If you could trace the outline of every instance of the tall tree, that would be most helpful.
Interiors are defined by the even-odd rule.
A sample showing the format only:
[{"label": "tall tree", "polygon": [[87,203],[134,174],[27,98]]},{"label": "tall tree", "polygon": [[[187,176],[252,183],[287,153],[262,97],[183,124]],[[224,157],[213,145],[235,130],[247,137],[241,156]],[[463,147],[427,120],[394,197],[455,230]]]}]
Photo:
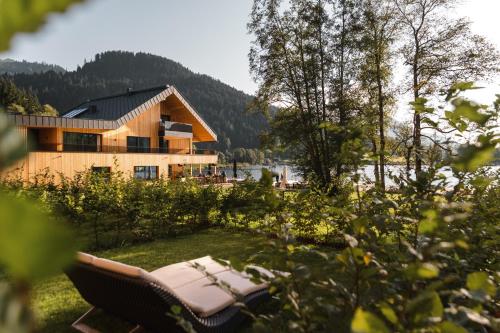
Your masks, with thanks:
[{"label": "tall tree", "polygon": [[[363,11],[363,30],[361,43],[363,52],[363,63],[360,80],[362,88],[367,96],[367,102],[364,108],[369,118],[367,126],[376,126],[377,130],[372,133],[371,137],[373,154],[378,155],[378,161],[375,165],[375,171],[376,181],[382,191],[385,191],[386,129],[387,116],[390,106],[395,103],[389,86],[392,78],[392,72],[394,65],[394,44],[398,28],[394,7],[391,2],[367,0],[364,4]],[[378,135],[378,150],[376,137]]]},{"label": "tall tree", "polygon": [[[448,86],[457,81],[473,81],[485,79],[491,74],[497,71],[500,57],[494,47],[486,41],[484,37],[472,34],[470,28],[470,22],[463,18],[456,19],[450,18],[449,13],[459,0],[393,0],[398,12],[401,24],[404,28],[404,34],[402,52],[405,64],[409,69],[411,80],[408,85],[413,94],[415,101],[430,96],[436,91],[437,87]],[[415,155],[415,170],[418,175],[422,169],[422,113],[416,110],[413,119],[413,147]]]},{"label": "tall tree", "polygon": [[329,187],[335,178],[340,177],[350,163],[345,160],[353,157],[346,153],[346,145],[356,141],[358,132],[352,130],[351,121],[357,111],[349,92],[356,74],[352,59],[356,53],[355,32],[357,1],[345,0],[332,1],[312,0],[292,0],[285,3],[279,0],[255,0],[248,30],[256,36],[250,52],[250,60],[251,70],[259,86],[257,98],[263,105],[279,104],[280,108],[271,125],[271,134],[287,147],[294,157],[296,163],[306,176],[315,180],[323,187]]}]

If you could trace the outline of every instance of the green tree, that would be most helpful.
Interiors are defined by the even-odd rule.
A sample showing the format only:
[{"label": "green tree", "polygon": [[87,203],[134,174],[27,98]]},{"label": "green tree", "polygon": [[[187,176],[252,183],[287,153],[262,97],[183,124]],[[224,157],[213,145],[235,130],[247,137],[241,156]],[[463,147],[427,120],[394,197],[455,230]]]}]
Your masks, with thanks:
[{"label": "green tree", "polygon": [[[375,165],[375,174],[377,182],[381,190],[385,192],[386,136],[386,129],[387,117],[390,107],[395,103],[389,86],[392,78],[392,73],[394,66],[394,43],[396,39],[398,30],[394,6],[389,1],[375,1],[369,0],[364,3],[362,24],[363,28],[362,40],[363,62],[360,79],[367,98],[365,110],[368,114],[369,119],[366,126],[376,124],[377,130],[371,135],[373,152],[378,157],[378,161]],[[377,148],[377,134],[379,147]]]},{"label": "green tree", "polygon": [[[470,30],[471,23],[464,18],[452,19],[447,14],[456,6],[457,0],[393,0],[398,11],[399,21],[403,28],[403,45],[401,52],[409,72],[408,88],[413,93],[413,97],[416,102],[421,98],[427,98],[437,91],[439,86],[449,86],[456,81],[473,81],[486,79],[490,75],[498,71],[500,57],[494,46],[481,36],[472,34]],[[424,110],[415,110],[413,116],[413,148],[415,156],[415,170],[418,175],[422,170],[422,121]]]},{"label": "green tree", "polygon": [[317,182],[324,189],[328,188],[354,164],[352,159],[356,154],[344,154],[345,151],[352,151],[351,143],[359,139],[359,132],[353,121],[357,112],[354,101],[355,97],[351,94],[357,67],[355,59],[359,54],[356,41],[359,35],[356,23],[360,9],[358,1],[342,0],[337,1],[303,0],[289,1],[285,6],[284,1],[254,0],[249,30],[255,37],[249,56],[252,74],[259,85],[256,102],[259,106],[277,103],[281,106],[273,118],[269,135],[273,140],[268,140],[289,149],[297,165],[306,177]]}]

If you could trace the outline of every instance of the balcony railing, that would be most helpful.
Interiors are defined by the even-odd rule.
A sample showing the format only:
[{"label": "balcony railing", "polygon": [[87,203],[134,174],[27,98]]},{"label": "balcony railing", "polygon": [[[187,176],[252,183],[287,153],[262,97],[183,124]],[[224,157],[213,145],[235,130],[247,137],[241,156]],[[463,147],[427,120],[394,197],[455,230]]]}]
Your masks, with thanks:
[{"label": "balcony railing", "polygon": [[159,136],[165,136],[167,131],[168,132],[177,132],[188,133],[192,133],[192,125],[190,124],[176,122],[168,121],[160,121],[159,132]]},{"label": "balcony railing", "polygon": [[104,153],[139,153],[162,154],[185,154],[208,155],[213,155],[218,153],[214,150],[198,149],[194,149],[190,151],[188,148],[181,149],[165,148],[134,147],[120,146],[105,146],[85,145],[43,144],[39,144],[29,150],[35,152],[81,152]]}]

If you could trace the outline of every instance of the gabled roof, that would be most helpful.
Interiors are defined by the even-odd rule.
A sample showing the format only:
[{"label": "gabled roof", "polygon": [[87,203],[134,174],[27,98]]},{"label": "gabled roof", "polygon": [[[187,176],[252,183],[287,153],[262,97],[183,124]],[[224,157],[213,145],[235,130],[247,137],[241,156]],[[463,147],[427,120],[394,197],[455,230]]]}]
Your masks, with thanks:
[{"label": "gabled roof", "polygon": [[[133,91],[131,90],[121,94],[103,97],[86,101],[69,110],[61,116],[70,118],[89,119],[118,120],[146,103],[150,101],[170,88],[169,86],[161,86],[151,88]],[[71,114],[76,112],[72,117]]]},{"label": "gabled roof", "polygon": [[173,86],[160,86],[147,89],[133,91],[129,91],[125,93],[91,100],[85,102],[69,110],[60,117],[35,116],[19,115],[10,115],[16,125],[23,126],[52,127],[83,128],[108,129],[117,129],[149,109],[153,106],[165,100],[170,96],[174,96],[192,116],[193,116],[216,142],[217,136],[215,133],[193,108]]}]

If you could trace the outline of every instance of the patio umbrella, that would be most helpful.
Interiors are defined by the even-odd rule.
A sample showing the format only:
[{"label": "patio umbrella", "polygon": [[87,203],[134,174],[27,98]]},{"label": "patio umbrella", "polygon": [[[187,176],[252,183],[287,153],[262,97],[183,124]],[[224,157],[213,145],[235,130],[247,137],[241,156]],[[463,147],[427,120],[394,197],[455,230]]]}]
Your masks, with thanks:
[{"label": "patio umbrella", "polygon": [[233,159],[233,177],[236,181],[237,177],[237,164],[236,159]]}]

